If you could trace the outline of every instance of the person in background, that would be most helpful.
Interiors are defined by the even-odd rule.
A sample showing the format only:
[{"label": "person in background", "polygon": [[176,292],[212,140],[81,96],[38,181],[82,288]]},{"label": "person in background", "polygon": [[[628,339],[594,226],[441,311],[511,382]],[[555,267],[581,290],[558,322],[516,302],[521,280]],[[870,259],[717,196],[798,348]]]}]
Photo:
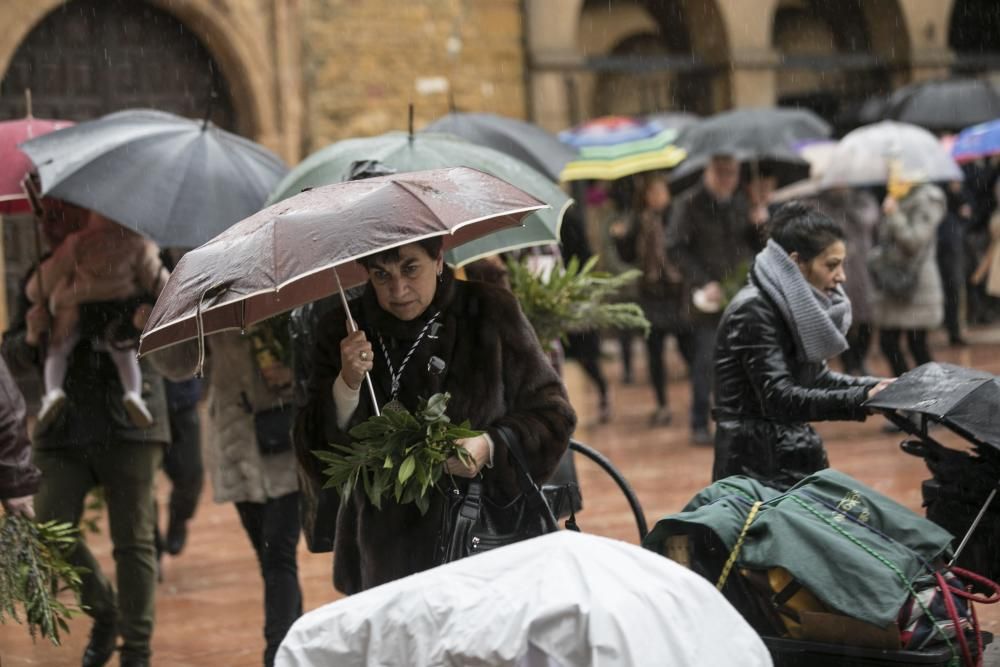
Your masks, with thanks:
[{"label": "person in background", "polygon": [[[600,364],[600,353],[601,339],[598,330],[567,334],[566,358],[578,362],[598,392],[598,402],[597,419],[599,423],[607,423],[611,418],[611,411],[608,384]],[[572,206],[565,214],[560,234],[561,242],[559,247],[564,266],[571,258],[576,257],[581,266],[592,258],[591,248],[588,241],[583,219],[577,206]]]},{"label": "person in background", "polygon": [[826,420],[862,420],[868,415],[863,403],[887,386],[890,380],[845,375],[830,371],[826,361],[847,349],[846,333],[851,323],[851,305],[843,290],[846,247],[843,230],[827,216],[803,204],[791,202],[777,210],[770,223],[770,239],[751,267],[748,283],[728,305],[722,317],[716,347],[716,433],[713,481],[732,475],[746,475],[775,488],[786,489],[808,475],[829,466],[822,440],[808,422]]},{"label": "person in background", "polygon": [[37,492],[40,482],[40,471],[31,463],[31,444],[27,433],[25,401],[17,387],[6,363],[0,357],[0,503],[8,514],[19,514],[32,519],[35,517],[33,501],[33,495]]},{"label": "person in background", "polygon": [[890,186],[882,207],[884,216],[878,233],[887,246],[907,259],[916,273],[917,279],[910,296],[903,298],[885,293],[876,286],[873,301],[876,323],[880,330],[879,345],[895,376],[903,375],[910,367],[902,350],[901,339],[905,339],[915,366],[932,361],[927,339],[929,332],[941,326],[943,320],[944,300],[936,256],[937,229],[946,215],[946,199],[941,189],[931,184],[916,184],[900,181]]},{"label": "person in background", "polygon": [[[667,335],[674,335],[678,341],[681,352],[690,366],[693,342],[688,324],[682,310],[684,302],[683,293],[684,288],[682,276],[677,266],[667,258],[666,230],[670,200],[670,193],[664,175],[654,172],[637,176],[636,200],[633,208],[635,215],[632,223],[637,230],[636,244],[638,265],[642,272],[639,284],[638,302],[652,327],[646,341],[649,372],[657,406],[650,418],[650,424],[654,426],[668,426],[672,421],[667,392],[667,370],[664,354]],[[692,411],[697,397],[692,396]],[[692,413],[692,423],[698,418]]]},{"label": "person in background", "polygon": [[966,288],[965,234],[967,228],[971,225],[973,212],[969,196],[961,181],[951,181],[944,189],[946,199],[947,211],[944,219],[938,228],[936,260],[941,279],[944,302],[944,321],[950,345],[955,346],[962,346],[966,344],[963,338],[960,313],[962,296]]},{"label": "person in background", "polygon": [[739,188],[740,163],[730,155],[717,155],[712,157],[704,172],[701,182],[678,196],[674,201],[667,229],[668,258],[681,269],[685,284],[685,296],[691,323],[694,346],[691,356],[691,379],[694,399],[691,423],[691,438],[695,444],[711,444],[713,439],[709,426],[715,336],[724,302],[723,282],[732,280],[734,274],[754,256],[756,230],[750,223],[749,205],[746,196]]},{"label": "person in background", "polygon": [[193,378],[179,382],[166,381],[166,393],[172,438],[164,457],[163,469],[171,484],[171,488],[168,506],[168,521],[165,536],[156,535],[163,551],[171,555],[179,555],[183,550],[187,541],[188,523],[194,515],[203,486],[204,474],[201,451],[201,425],[198,409],[202,391],[200,379]]},{"label": "person in background", "polygon": [[[205,445],[216,503],[233,503],[258,561],[264,590],[263,665],[272,667],[279,645],[292,624],[302,613],[302,597],[297,568],[297,547],[300,530],[298,475],[291,433],[295,410],[287,316],[279,316],[249,327],[246,332],[228,331],[208,337],[204,374],[205,390]],[[175,382],[192,376],[197,363],[197,345],[191,343],[155,352],[150,359]]]},{"label": "person in background", "polygon": [[[33,273],[27,284],[27,295],[32,304],[43,305],[53,316],[44,365],[45,392],[38,415],[39,423],[46,424],[57,416],[67,400],[63,385],[66,377],[68,357],[80,339],[80,305],[86,303],[125,301],[143,294],[158,295],[169,275],[160,257],[159,248],[152,242],[92,211],[84,227],[70,234]],[[107,353],[113,361],[124,389],[122,403],[136,426],[143,428],[152,425],[152,416],[141,395],[142,379],[135,346],[114,340],[106,340]]]},{"label": "person in background", "polygon": [[[172,440],[164,455],[163,469],[171,484],[168,508],[168,519],[166,533],[162,534],[157,529],[157,540],[158,554],[180,555],[187,541],[187,527],[196,510],[203,486],[204,472],[201,448],[201,421],[198,410],[199,403],[202,397],[202,381],[196,377],[178,382],[165,380],[165,386]],[[165,264],[171,271],[183,254],[182,250],[171,249],[160,254]]]},{"label": "person in background", "polygon": [[874,332],[874,314],[872,304],[872,285],[867,264],[867,259],[871,251],[874,233],[881,216],[878,202],[870,192],[860,189],[839,188],[827,190],[813,200],[817,208],[842,227],[845,236],[846,254],[844,265],[846,277],[844,288],[852,307],[852,323],[847,335],[849,347],[840,357],[845,372],[852,375],[870,375],[866,362]]},{"label": "person in background", "polygon": [[[586,204],[585,223],[590,247],[596,249],[599,257],[596,269],[617,275],[636,267],[636,231],[631,224],[629,212],[621,202],[622,194],[627,188],[619,182],[627,179],[613,182],[595,181],[588,183],[583,199]],[[620,331],[617,336],[620,350],[623,384],[631,384],[633,380],[633,366],[632,343],[635,337],[632,332]],[[624,302],[635,302],[637,293],[632,285],[621,291],[618,298]]]},{"label": "person in background", "polygon": [[[81,663],[83,667],[100,667],[110,660],[121,635],[120,666],[137,667],[149,665],[155,613],[156,570],[154,492],[155,476],[170,438],[162,377],[146,360],[141,361],[142,375],[141,394],[152,418],[150,426],[137,427],[121,400],[125,391],[105,342],[109,329],[136,339],[148,315],[148,293],[133,300],[80,304],[79,341],[68,354],[65,385],[66,404],[55,418],[34,428],[34,462],[43,475],[34,502],[38,520],[79,524],[88,492],[100,485],[104,489],[117,581],[117,592],[84,541],[78,542],[68,559],[71,564],[84,568],[81,601],[94,623]],[[18,302],[29,307],[17,312],[3,340],[3,356],[14,373],[41,372],[44,360],[44,342],[53,324],[43,302],[31,306],[23,293]],[[46,200],[43,222],[52,214],[63,218],[62,231],[79,228],[91,213],[87,210]],[[50,246],[58,252],[58,242]]]}]

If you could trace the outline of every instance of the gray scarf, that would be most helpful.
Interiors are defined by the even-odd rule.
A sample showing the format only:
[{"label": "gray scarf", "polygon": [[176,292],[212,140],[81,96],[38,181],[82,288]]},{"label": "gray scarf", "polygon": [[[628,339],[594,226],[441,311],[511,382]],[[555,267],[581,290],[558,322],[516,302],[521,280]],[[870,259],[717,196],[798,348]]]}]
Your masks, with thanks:
[{"label": "gray scarf", "polygon": [[811,362],[822,362],[838,355],[850,347],[845,336],[851,324],[851,303],[840,286],[831,297],[810,285],[788,253],[773,240],[768,240],[765,249],[756,256],[752,271],[754,277],[763,290],[777,306],[793,334],[797,343],[800,357]]}]

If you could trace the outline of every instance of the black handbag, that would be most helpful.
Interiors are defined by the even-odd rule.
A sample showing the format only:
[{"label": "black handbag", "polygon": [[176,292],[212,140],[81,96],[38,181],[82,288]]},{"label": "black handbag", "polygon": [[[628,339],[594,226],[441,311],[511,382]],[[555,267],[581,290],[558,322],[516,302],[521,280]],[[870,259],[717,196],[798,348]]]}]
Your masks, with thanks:
[{"label": "black handbag", "polygon": [[470,481],[464,494],[457,488],[450,489],[443,517],[437,552],[438,565],[558,530],[558,523],[545,495],[530,476],[526,461],[515,436],[502,427],[495,431],[515,460],[520,494],[505,504],[498,504],[485,495],[481,478],[477,477]]},{"label": "black handbag", "polygon": [[260,453],[265,456],[271,456],[291,451],[292,447],[292,436],[291,432],[294,416],[294,406],[290,402],[281,406],[253,413],[257,443]]}]

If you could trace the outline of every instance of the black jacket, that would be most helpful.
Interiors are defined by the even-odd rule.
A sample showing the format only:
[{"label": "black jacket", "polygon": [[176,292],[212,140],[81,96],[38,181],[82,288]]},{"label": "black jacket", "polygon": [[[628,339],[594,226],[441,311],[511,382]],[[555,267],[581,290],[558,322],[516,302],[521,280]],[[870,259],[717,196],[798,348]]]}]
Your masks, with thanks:
[{"label": "black jacket", "polygon": [[777,307],[752,280],[737,295],[724,312],[717,336],[715,356],[715,418],[717,422],[713,480],[740,473],[777,488],[786,488],[810,474],[829,466],[821,438],[807,422],[831,420],[864,420],[866,412],[862,405],[870,388],[879,382],[875,378],[849,376],[831,371],[825,364],[801,360],[793,334]]},{"label": "black jacket", "polygon": [[25,403],[5,362],[0,358],[0,499],[15,498],[34,494],[38,490],[40,474],[38,470],[31,462],[31,445],[27,434]]}]

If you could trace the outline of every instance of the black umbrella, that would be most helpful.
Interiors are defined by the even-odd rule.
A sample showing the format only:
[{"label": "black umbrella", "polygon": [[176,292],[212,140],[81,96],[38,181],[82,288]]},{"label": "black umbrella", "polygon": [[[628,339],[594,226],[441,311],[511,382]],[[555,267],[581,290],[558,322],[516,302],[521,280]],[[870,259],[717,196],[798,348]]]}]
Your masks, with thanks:
[{"label": "black umbrella", "polygon": [[20,145],[39,171],[42,195],[58,198],[95,211],[154,240],[162,246],[188,248],[200,245],[261,208],[270,190],[288,170],[280,159],[261,145],[218,128],[206,120],[194,120],[159,111],[136,109],[114,113],[33,139]]},{"label": "black umbrella", "polygon": [[488,113],[452,112],[428,125],[424,131],[452,134],[475,144],[488,147],[520,160],[555,181],[559,181],[559,176],[566,164],[577,157],[576,151],[558,140],[556,136],[535,125],[519,120]]},{"label": "black umbrella", "polygon": [[[1000,460],[1000,380],[990,373],[948,364],[931,362],[920,366],[906,373],[866,403],[866,407],[879,411],[905,431],[917,436],[930,449],[913,451],[912,445],[906,450],[929,458],[940,459],[947,448],[928,434],[928,422],[933,421],[946,426],[972,444],[981,456],[969,463],[982,462],[975,469],[996,470]],[[995,482],[982,507],[955,552],[953,561],[958,558],[997,493]],[[915,422],[902,413],[909,413],[919,416],[919,421]],[[970,483],[975,480],[970,468]]]},{"label": "black umbrella", "polygon": [[976,446],[1000,455],[1000,382],[997,377],[989,373],[950,364],[932,362],[923,365],[906,373],[888,387],[866,403],[867,407],[889,412],[904,411],[917,414],[948,427]]},{"label": "black umbrella", "polygon": [[730,155],[742,162],[765,167],[765,173],[777,177],[779,187],[809,177],[809,164],[795,149],[804,142],[828,138],[832,132],[830,125],[814,113],[803,109],[781,108],[759,108],[754,109],[741,109],[719,113],[685,128],[678,139],[677,144],[688,151],[688,157],[672,172],[671,181],[675,189],[682,189],[696,182],[698,175],[714,155]]},{"label": "black umbrella", "polygon": [[907,122],[937,131],[955,131],[1000,117],[1000,91],[987,81],[976,79],[952,79],[921,82],[900,88],[890,96],[883,112],[883,118]]}]

